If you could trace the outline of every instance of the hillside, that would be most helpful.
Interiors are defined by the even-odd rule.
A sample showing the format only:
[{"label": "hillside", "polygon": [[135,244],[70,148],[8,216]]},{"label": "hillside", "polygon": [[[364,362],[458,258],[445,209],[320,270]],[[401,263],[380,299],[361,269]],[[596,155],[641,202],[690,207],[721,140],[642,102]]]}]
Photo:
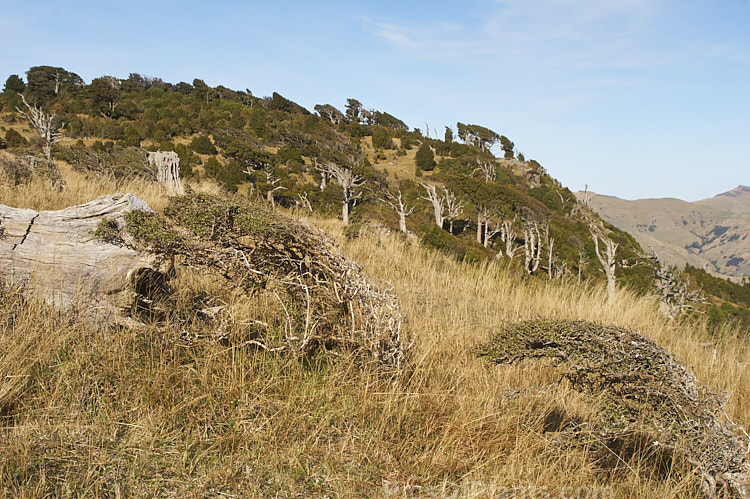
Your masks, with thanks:
[{"label": "hillside", "polygon": [[[643,248],[652,248],[661,259],[669,264],[683,267],[687,264],[703,269],[717,276],[740,278],[750,276],[750,187],[740,186],[732,190],[709,199],[693,202],[687,202],[676,199],[646,199],[630,201],[608,196],[589,193],[589,205],[610,223],[634,235]],[[584,193],[577,193],[580,199]]]},{"label": "hillside", "polygon": [[[0,132],[5,134],[0,146],[8,151],[0,158],[0,166],[9,185],[23,185],[33,173],[46,178],[54,188],[64,190],[60,171],[72,170],[86,178],[110,177],[117,179],[154,178],[154,169],[146,164],[145,157],[151,151],[176,151],[182,176],[190,182],[214,182],[225,190],[287,208],[295,207],[328,216],[339,214],[355,230],[362,224],[375,224],[416,236],[426,245],[474,262],[497,258],[535,278],[600,282],[608,278],[599,260],[591,231],[618,246],[617,259],[629,264],[616,266],[613,279],[644,293],[653,284],[654,270],[649,262],[639,260],[642,250],[633,238],[582,209],[571,192],[551,176],[541,164],[519,153],[511,138],[477,124],[457,122],[455,127],[446,127],[443,138],[430,137],[383,110],[369,109],[356,99],[349,98],[343,111],[326,102],[315,106],[314,113],[275,92],[271,97],[255,97],[250,90],[235,91],[222,86],[210,87],[200,80],[174,84],[132,73],[126,79],[105,75],[87,84],[74,73],[63,68],[36,66],[26,72],[26,83],[21,77],[9,78],[1,98]],[[40,112],[52,126],[49,134],[34,130],[28,117]],[[0,196],[13,200],[12,189]]]},{"label": "hillside", "polygon": [[[584,207],[538,163],[518,153],[509,138],[479,125],[458,123],[440,139],[427,137],[389,114],[348,99],[345,113],[328,104],[316,105],[314,114],[276,93],[262,98],[197,81],[173,84],[132,74],[126,80],[106,76],[87,84],[65,69],[40,66],[27,71],[27,85],[19,79],[1,97],[0,204],[40,211],[61,209],[117,192],[135,193],[154,210],[100,223],[90,237],[160,255],[173,264],[152,300],[136,291],[121,323],[90,323],[78,309],[59,311],[29,297],[17,282],[0,283],[0,493],[9,497],[338,497],[462,496],[691,497],[721,493],[742,498],[748,472],[746,427],[750,424],[750,378],[747,333],[723,317],[668,319],[653,292],[658,267],[629,234],[606,223]],[[176,151],[188,193],[176,196],[158,183],[148,151]],[[15,108],[24,101],[59,124],[55,140],[41,137]]]}]

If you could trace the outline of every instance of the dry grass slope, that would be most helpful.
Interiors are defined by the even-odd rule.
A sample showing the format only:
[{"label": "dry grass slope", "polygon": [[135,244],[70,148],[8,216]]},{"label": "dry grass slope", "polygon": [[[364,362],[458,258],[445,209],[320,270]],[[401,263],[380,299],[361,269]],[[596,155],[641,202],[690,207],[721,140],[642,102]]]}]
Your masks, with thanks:
[{"label": "dry grass slope", "polygon": [[[599,467],[584,447],[562,452],[553,420],[560,415],[584,419],[601,409],[546,364],[491,365],[476,356],[473,350],[507,322],[533,319],[588,320],[636,330],[666,348],[712,390],[726,391],[728,416],[747,428],[750,423],[750,377],[748,345],[729,330],[713,336],[700,328],[670,323],[660,316],[655,302],[623,292],[610,304],[603,289],[558,282],[531,281],[496,264],[466,265],[420,247],[416,242],[393,235],[365,233],[348,241],[338,220],[310,220],[339,241],[342,253],[360,263],[371,278],[393,286],[409,328],[419,336],[408,372],[399,380],[332,352],[297,359],[252,348],[253,331],[241,324],[256,319],[257,308],[242,306],[242,297],[228,292],[218,281],[185,270],[180,276],[186,300],[199,293],[211,294],[233,306],[233,320],[207,328],[186,340],[179,324],[138,329],[86,326],[5,290],[0,300],[0,489],[5,497],[81,496],[86,497],[166,496],[177,497],[381,496],[389,490],[418,492],[418,487],[476,483],[531,489],[536,485],[553,494],[580,486],[605,488],[618,497],[694,497],[699,481],[676,468],[659,474],[638,456],[626,456],[608,468]],[[164,206],[163,194],[147,185],[76,184],[67,177],[68,190],[56,194],[35,185],[0,192],[0,202],[43,210],[84,202],[101,194],[131,189],[158,209]],[[489,497],[477,487],[475,497]]]}]

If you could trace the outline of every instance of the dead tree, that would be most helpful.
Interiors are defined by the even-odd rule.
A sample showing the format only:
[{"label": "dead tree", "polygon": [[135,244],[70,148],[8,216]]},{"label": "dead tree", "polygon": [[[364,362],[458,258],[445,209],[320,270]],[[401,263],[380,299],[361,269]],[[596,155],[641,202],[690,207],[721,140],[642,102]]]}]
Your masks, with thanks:
[{"label": "dead tree", "polygon": [[493,237],[498,234],[502,232],[502,222],[498,218],[494,217],[487,217],[485,224],[485,228],[484,241],[483,243],[486,248],[489,248]]},{"label": "dead tree", "polygon": [[[521,246],[516,244],[517,234],[513,226],[513,222],[516,220],[514,216],[514,220],[510,220],[506,218],[503,219],[500,225],[500,235],[501,239],[505,244],[505,254],[509,259],[513,260],[516,252]],[[495,256],[500,257],[502,256],[502,250]]]},{"label": "dead tree", "polygon": [[[605,235],[600,227],[592,222],[589,228],[594,242],[596,255],[604,270],[607,281],[608,300],[613,301],[615,297],[616,285],[615,287],[616,279],[615,271],[616,267],[616,252],[619,245]],[[605,251],[604,255],[600,252],[599,245],[600,239],[605,247]]]},{"label": "dead tree", "polygon": [[550,237],[549,230],[549,225],[545,224],[544,229],[545,237],[547,245],[548,261],[548,273],[549,279],[553,279],[557,275],[556,266],[556,260],[557,260],[554,256],[553,250],[555,241],[554,238]]},{"label": "dead tree", "polygon": [[272,208],[275,208],[275,199],[274,192],[281,190],[286,190],[287,188],[283,186],[277,185],[282,179],[276,176],[272,170],[264,170],[264,174],[266,177],[267,185],[270,187],[266,193],[266,201],[270,204]]},{"label": "dead tree", "polygon": [[364,184],[365,180],[360,176],[354,173],[351,167],[339,165],[334,163],[327,163],[321,167],[323,171],[331,175],[339,184],[343,188],[342,199],[342,219],[345,225],[349,225],[349,218],[350,212],[356,202],[363,194],[361,191],[355,194],[354,189]]},{"label": "dead tree", "polygon": [[577,282],[580,283],[582,275],[582,270],[585,263],[585,257],[584,246],[582,242],[575,236],[570,236],[569,240],[577,249],[579,254],[578,269]]},{"label": "dead tree", "polygon": [[423,197],[421,198],[430,201],[433,207],[435,224],[442,229],[445,218],[444,214],[445,210],[445,200],[441,195],[437,193],[437,188],[435,184],[429,183],[421,183],[420,185],[427,191],[427,197]]},{"label": "dead tree", "polygon": [[17,112],[31,124],[32,128],[39,134],[43,141],[43,150],[47,160],[51,160],[51,148],[53,144],[59,140],[62,135],[59,131],[62,127],[58,125],[55,113],[47,114],[35,104],[32,106],[26,100],[23,94],[19,94],[28,111],[27,113],[16,107]]},{"label": "dead tree", "polygon": [[313,212],[313,209],[310,202],[308,198],[308,194],[309,193],[306,192],[302,193],[298,193],[295,202],[298,206],[308,209],[308,211]]},{"label": "dead tree", "polygon": [[329,172],[325,165],[318,162],[317,158],[313,158],[314,165],[315,169],[321,173],[321,181],[319,185],[320,190],[324,190],[328,184],[328,180]]},{"label": "dead tree", "polygon": [[484,177],[486,183],[490,181],[494,181],[496,178],[496,164],[491,161],[485,161],[478,159],[477,160],[478,167],[473,170],[472,175],[477,172],[480,172]]},{"label": "dead tree", "polygon": [[414,203],[410,203],[402,194],[400,187],[396,186],[396,190],[395,194],[390,188],[384,189],[384,198],[378,198],[379,201],[389,206],[399,214],[399,230],[403,233],[407,233],[406,218],[412,214],[416,206]]},{"label": "dead tree", "polygon": [[538,221],[535,214],[531,210],[527,210],[523,217],[524,229],[524,243],[525,261],[524,265],[527,272],[532,276],[538,269],[540,264],[541,256],[542,240]]},{"label": "dead tree", "polygon": [[181,195],[185,193],[181,180],[180,173],[180,162],[179,157],[176,152],[170,151],[157,151],[147,153],[147,160],[149,164],[157,169],[157,182],[164,186],[169,192]]},{"label": "dead tree", "polygon": [[484,205],[477,205],[477,228],[476,239],[478,244],[484,244],[485,234],[485,230],[487,222],[489,215],[489,209]]},{"label": "dead tree", "polygon": [[699,289],[690,290],[688,284],[680,278],[679,271],[674,267],[661,266],[657,259],[658,266],[656,288],[659,293],[659,303],[661,312],[672,320],[683,314],[696,310],[698,305],[707,303],[703,294]]},{"label": "dead tree", "polygon": [[446,210],[445,219],[447,219],[449,224],[449,232],[453,234],[453,221],[463,213],[464,206],[462,202],[457,198],[455,194],[450,191],[446,188],[444,188],[444,194],[445,192],[444,201]]}]

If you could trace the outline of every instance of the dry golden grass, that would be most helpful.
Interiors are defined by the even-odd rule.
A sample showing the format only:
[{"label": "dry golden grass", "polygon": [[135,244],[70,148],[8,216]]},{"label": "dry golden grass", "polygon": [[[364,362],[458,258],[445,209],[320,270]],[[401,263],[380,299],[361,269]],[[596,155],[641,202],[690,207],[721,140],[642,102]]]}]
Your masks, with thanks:
[{"label": "dry golden grass", "polygon": [[[14,186],[0,185],[0,204],[37,210],[56,210],[71,206],[88,202],[102,195],[120,192],[124,193],[131,192],[136,194],[146,201],[151,208],[158,211],[165,206],[168,194],[164,188],[155,182],[145,179],[130,179],[122,180],[112,179],[101,176],[87,176],[74,171],[65,163],[60,161],[56,163],[62,172],[65,183],[64,188],[59,192],[52,189],[48,180],[34,176],[24,185]],[[217,193],[222,190],[218,185],[210,182],[203,182],[199,184],[187,184],[196,191]]]},{"label": "dry golden grass", "polygon": [[[490,497],[491,488],[551,494],[589,492],[586,497],[693,497],[696,482],[677,473],[657,475],[636,457],[620,463],[615,472],[598,467],[582,448],[562,447],[550,416],[585,418],[598,410],[595,400],[573,391],[547,363],[493,367],[475,356],[472,349],[505,322],[537,318],[584,319],[635,329],[659,342],[693,370],[703,384],[728,392],[728,413],[737,423],[750,426],[750,373],[747,366],[748,346],[728,331],[716,338],[700,328],[676,325],[661,318],[653,301],[622,291],[614,304],[607,303],[604,288],[531,280],[494,262],[478,266],[459,263],[397,235],[367,234],[347,241],[339,221],[311,220],[340,241],[342,253],[359,262],[370,277],[393,285],[409,324],[419,336],[408,373],[399,381],[332,353],[301,360],[254,350],[251,321],[263,317],[263,305],[218,287],[211,277],[182,271],[179,297],[186,303],[204,291],[230,306],[232,320],[205,328],[197,338],[186,340],[184,323],[136,330],[87,326],[6,292],[0,312],[0,497],[82,496],[269,497],[379,497],[388,493],[432,493],[449,483],[462,486],[466,497]],[[163,194],[149,185],[74,184],[67,175],[69,193],[50,194],[35,186],[17,190],[12,200],[35,209],[57,208],[115,191],[132,190],[158,209]]]}]

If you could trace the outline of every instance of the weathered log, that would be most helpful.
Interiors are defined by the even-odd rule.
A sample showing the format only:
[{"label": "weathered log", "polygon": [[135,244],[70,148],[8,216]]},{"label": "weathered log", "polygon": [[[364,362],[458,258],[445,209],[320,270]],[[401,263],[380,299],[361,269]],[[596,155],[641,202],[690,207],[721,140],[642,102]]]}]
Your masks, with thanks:
[{"label": "weathered log", "polygon": [[91,202],[57,211],[37,211],[0,205],[0,279],[22,287],[28,296],[42,299],[63,310],[75,309],[87,317],[109,318],[134,305],[144,281],[160,275],[159,268],[165,263],[163,256],[137,251],[127,245],[116,245],[103,241],[94,234],[104,218],[111,224],[124,225],[124,214],[132,210],[151,211],[146,202],[132,194],[114,194],[100,197]]}]

